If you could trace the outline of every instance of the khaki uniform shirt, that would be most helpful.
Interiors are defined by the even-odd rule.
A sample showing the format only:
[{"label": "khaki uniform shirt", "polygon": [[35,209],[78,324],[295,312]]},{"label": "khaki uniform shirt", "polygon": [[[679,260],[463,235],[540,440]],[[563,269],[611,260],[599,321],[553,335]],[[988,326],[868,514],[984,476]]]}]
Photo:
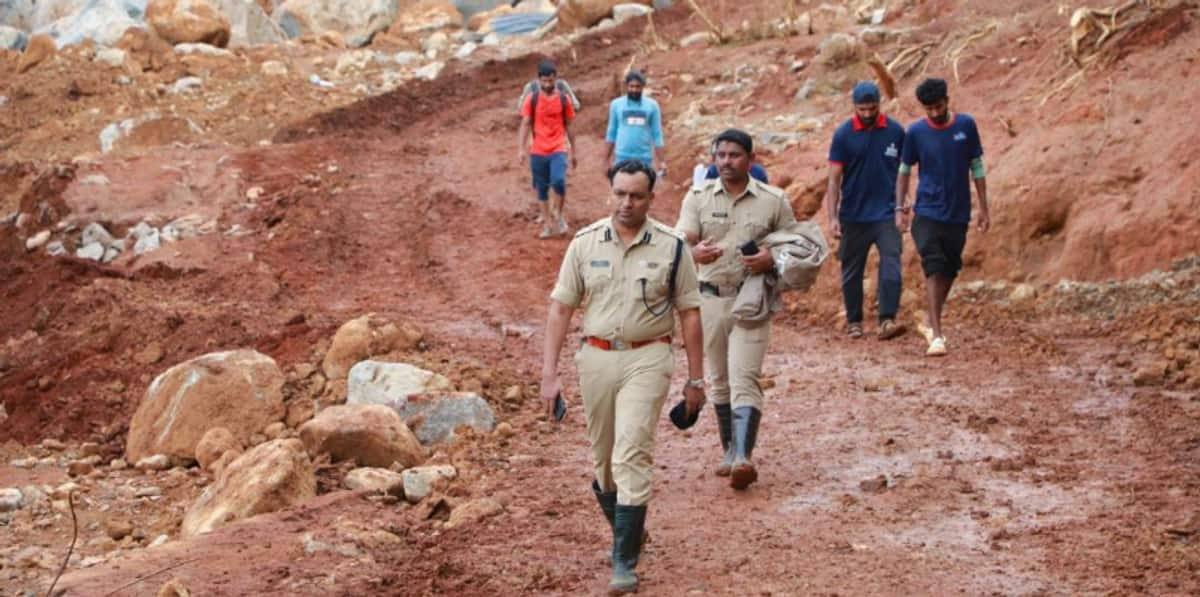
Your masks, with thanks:
[{"label": "khaki uniform shirt", "polygon": [[790,227],[796,220],[785,192],[751,177],[745,190],[738,198],[727,194],[720,179],[713,179],[692,189],[684,199],[676,228],[682,232],[696,234],[699,240],[710,239],[725,252],[713,262],[699,266],[699,277],[702,281],[724,287],[740,285],[748,274],[740,259],[740,246],[753,239],[761,248],[766,234]]},{"label": "khaki uniform shirt", "polygon": [[[672,309],[666,305],[671,267],[681,235],[666,225],[648,218],[630,246],[625,248],[609,217],[601,220],[579,231],[567,249],[551,299],[572,307],[579,307],[586,296],[583,318],[583,335],[629,343],[650,340],[671,334],[675,324]],[[701,304],[693,259],[685,240],[677,270],[673,305],[675,310],[696,309]],[[647,305],[657,314],[652,314]]]}]

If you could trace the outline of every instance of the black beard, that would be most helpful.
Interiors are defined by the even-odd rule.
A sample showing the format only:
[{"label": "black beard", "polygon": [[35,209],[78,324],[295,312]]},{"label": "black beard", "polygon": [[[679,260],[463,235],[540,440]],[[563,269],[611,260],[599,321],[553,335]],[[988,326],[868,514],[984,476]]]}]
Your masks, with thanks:
[{"label": "black beard", "polygon": [[628,99],[632,101],[640,101],[642,94],[641,92],[634,93],[629,91],[627,94]]}]

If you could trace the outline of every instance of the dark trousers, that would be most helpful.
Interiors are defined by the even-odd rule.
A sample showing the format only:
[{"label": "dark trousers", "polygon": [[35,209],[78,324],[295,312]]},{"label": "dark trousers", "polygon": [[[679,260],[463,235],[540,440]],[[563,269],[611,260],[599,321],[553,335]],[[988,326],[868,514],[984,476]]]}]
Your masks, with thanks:
[{"label": "dark trousers", "polygon": [[902,286],[901,259],[901,236],[892,221],[871,223],[841,222],[842,235],[839,247],[839,257],[841,261],[842,289],[848,323],[861,323],[863,316],[863,278],[868,255],[872,244],[876,247],[879,257],[878,291],[880,320],[894,319],[898,310]]}]

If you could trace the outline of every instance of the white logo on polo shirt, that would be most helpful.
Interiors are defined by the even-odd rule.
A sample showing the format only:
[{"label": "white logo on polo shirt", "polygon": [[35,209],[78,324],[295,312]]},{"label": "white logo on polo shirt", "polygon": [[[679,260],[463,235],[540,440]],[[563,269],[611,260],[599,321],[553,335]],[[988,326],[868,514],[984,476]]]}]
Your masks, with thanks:
[{"label": "white logo on polo shirt", "polygon": [[898,157],[899,153],[897,148],[895,144],[892,143],[885,149],[884,154],[886,157],[893,158]]},{"label": "white logo on polo shirt", "polygon": [[956,133],[952,138],[956,141],[965,141],[967,138],[966,134],[961,131]]}]

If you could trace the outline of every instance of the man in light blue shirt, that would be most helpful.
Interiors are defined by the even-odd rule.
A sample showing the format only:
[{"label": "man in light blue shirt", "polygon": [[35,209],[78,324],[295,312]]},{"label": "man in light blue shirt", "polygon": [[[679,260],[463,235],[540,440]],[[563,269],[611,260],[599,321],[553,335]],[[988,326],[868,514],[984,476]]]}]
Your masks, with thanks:
[{"label": "man in light blue shirt", "polygon": [[605,165],[606,170],[614,164],[628,159],[639,160],[656,170],[661,177],[665,172],[666,164],[663,154],[664,143],[662,129],[660,108],[655,100],[644,96],[645,76],[638,71],[631,71],[625,76],[626,96],[613,99],[610,105],[606,142],[607,149]]}]

